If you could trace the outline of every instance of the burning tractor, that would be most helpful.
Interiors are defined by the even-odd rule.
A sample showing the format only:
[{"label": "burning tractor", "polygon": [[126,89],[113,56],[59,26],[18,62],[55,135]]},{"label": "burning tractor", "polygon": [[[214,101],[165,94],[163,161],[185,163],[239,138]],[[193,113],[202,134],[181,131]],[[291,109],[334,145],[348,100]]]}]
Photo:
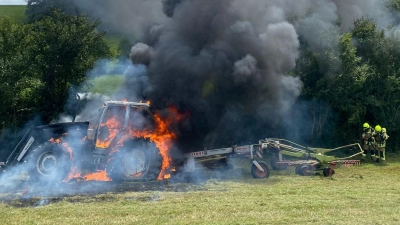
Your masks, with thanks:
[{"label": "burning tractor", "polygon": [[158,116],[151,113],[149,109],[149,104],[145,103],[118,101],[106,101],[103,106],[97,118],[88,122],[74,122],[53,124],[35,127],[29,129],[14,149],[2,167],[5,173],[14,166],[21,165],[28,173],[32,181],[58,182],[73,179],[120,181],[154,180],[163,175],[162,170],[168,167],[169,159],[165,152],[169,147],[174,135],[166,130],[164,122]]},{"label": "burning tractor", "polygon": [[[214,149],[206,149],[186,154],[181,158],[172,160],[170,154],[174,141],[177,137],[175,133],[169,130],[170,125],[178,123],[183,117],[173,107],[169,110],[172,114],[162,118],[158,113],[153,114],[150,110],[149,104],[143,103],[120,101],[106,101],[97,117],[87,122],[76,122],[62,123],[33,127],[28,130],[12,152],[5,163],[0,163],[0,171],[6,172],[14,167],[20,166],[29,173],[31,182],[57,182],[73,180],[91,180],[120,182],[127,181],[140,181],[161,180],[180,173],[190,174],[198,168],[220,169],[229,170],[235,166],[228,162],[230,158],[245,158],[251,160],[251,173],[254,178],[268,178],[270,174],[270,166],[274,169],[284,169],[288,166],[296,165],[296,173],[303,175],[311,174],[318,169],[323,169],[324,176],[331,176],[334,172],[332,165],[336,162],[342,162],[362,153],[362,149],[357,143],[333,149],[307,148],[282,139],[262,139],[256,144]],[[349,147],[354,147],[359,151],[351,156],[341,158],[325,155],[326,153]],[[270,165],[262,161],[267,150],[275,155]],[[283,160],[282,155],[300,158],[303,160]]]}]

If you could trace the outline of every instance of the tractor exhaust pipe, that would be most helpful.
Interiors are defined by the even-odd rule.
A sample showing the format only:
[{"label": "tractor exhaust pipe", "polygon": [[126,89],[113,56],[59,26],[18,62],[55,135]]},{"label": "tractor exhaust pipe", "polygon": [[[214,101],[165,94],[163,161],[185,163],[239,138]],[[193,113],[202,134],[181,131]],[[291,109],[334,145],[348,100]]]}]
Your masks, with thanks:
[{"label": "tractor exhaust pipe", "polygon": [[76,98],[78,102],[77,103],[76,110],[75,108],[73,117],[72,122],[75,122],[76,117],[80,108],[81,100],[80,102],[81,98],[79,94],[76,94]]}]

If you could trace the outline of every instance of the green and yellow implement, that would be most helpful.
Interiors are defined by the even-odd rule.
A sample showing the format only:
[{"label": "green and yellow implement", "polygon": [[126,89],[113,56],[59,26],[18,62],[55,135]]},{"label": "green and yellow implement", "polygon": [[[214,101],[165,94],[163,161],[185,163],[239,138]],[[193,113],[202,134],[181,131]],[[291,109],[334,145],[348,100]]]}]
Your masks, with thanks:
[{"label": "green and yellow implement", "polygon": [[[359,143],[355,143],[330,149],[322,148],[306,147],[284,139],[272,138],[267,138],[259,141],[261,148],[267,153],[272,153],[273,156],[270,162],[271,167],[276,170],[283,170],[290,166],[296,166],[295,172],[300,175],[307,176],[312,174],[321,169],[324,176],[331,176],[335,173],[334,169],[337,164],[344,164],[345,166],[352,165],[359,165],[361,160],[353,159],[357,156],[361,155],[363,152]],[[286,158],[298,158],[295,160],[286,160]],[[332,155],[333,152],[339,153],[335,155]]]}]

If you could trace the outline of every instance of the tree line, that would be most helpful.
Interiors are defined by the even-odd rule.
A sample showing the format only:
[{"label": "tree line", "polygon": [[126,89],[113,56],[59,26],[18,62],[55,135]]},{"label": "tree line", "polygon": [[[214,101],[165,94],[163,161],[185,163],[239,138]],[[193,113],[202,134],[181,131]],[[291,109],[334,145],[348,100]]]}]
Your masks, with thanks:
[{"label": "tree line", "polygon": [[[365,17],[355,21],[353,30],[340,34],[338,42],[339,52],[329,48],[326,52],[314,52],[308,48],[307,43],[302,43],[301,54],[294,74],[301,76],[305,86],[300,100],[316,102],[308,108],[308,112],[313,118],[309,129],[312,134],[310,142],[320,145],[336,146],[353,141],[359,141],[363,123],[367,122],[374,126],[378,124],[388,129],[389,134],[388,149],[395,151],[400,147],[400,140],[398,136],[400,120],[400,38],[392,33],[390,29],[384,30],[378,28],[374,20]],[[341,65],[339,71],[335,64]],[[325,60],[320,60],[321,56]]]},{"label": "tree line", "polygon": [[35,121],[36,125],[48,123],[64,111],[64,107],[68,101],[69,91],[72,87],[80,85],[85,79],[86,71],[93,67],[95,62],[102,58],[111,56],[110,49],[103,40],[104,33],[96,31],[100,21],[94,21],[82,15],[69,15],[56,8],[37,19],[26,23],[19,23],[9,18],[4,17],[0,18],[0,97],[2,104],[0,108],[1,134],[1,147],[5,150],[0,151],[0,157],[4,159],[15,143],[15,139],[19,135],[18,131],[29,121]]}]

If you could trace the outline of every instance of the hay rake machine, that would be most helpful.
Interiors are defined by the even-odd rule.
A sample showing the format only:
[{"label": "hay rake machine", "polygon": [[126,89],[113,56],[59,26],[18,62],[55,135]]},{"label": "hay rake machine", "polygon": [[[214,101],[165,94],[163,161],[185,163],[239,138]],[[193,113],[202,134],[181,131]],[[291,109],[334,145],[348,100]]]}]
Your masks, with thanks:
[{"label": "hay rake machine", "polygon": [[[357,156],[363,153],[361,146],[357,143],[351,144],[330,149],[322,148],[305,147],[290,141],[284,139],[268,138],[267,139],[259,141],[262,149],[266,152],[270,152],[273,156],[270,162],[271,167],[276,170],[285,170],[289,166],[295,166],[295,173],[304,176],[308,176],[314,174],[320,170],[325,177],[335,174],[334,168],[338,165],[343,165],[345,168],[353,165],[360,165],[360,160],[354,159]],[[341,157],[329,155],[326,154],[340,150],[347,150],[345,151],[351,155]],[[286,160],[284,156],[292,158],[298,158],[298,160]]]},{"label": "hay rake machine", "polygon": [[[308,176],[314,174],[321,169],[324,176],[331,176],[335,173],[334,169],[337,164],[342,164],[346,166],[356,165],[360,164],[360,160],[350,159],[363,153],[361,146],[357,143],[347,145],[331,149],[305,147],[284,139],[270,138],[259,140],[259,144],[254,144],[215,149],[205,149],[202,151],[192,152],[185,155],[185,159],[184,171],[191,172],[201,165],[202,168],[215,169],[222,169],[227,170],[231,169],[235,166],[227,161],[230,158],[246,158],[251,160],[251,173],[254,178],[268,178],[270,174],[270,170],[268,164],[263,161],[267,153],[272,153],[273,157],[270,161],[270,167],[275,170],[283,170],[290,166],[295,166],[296,175]],[[343,149],[347,149],[347,151],[353,153],[349,156],[343,157],[330,156],[325,154]],[[286,160],[284,156],[295,158],[299,158],[296,160]]]},{"label": "hay rake machine", "polygon": [[251,173],[254,178],[268,178],[270,175],[270,170],[267,163],[262,160],[263,156],[261,146],[260,144],[249,144],[251,145],[234,146],[225,148],[211,149],[206,148],[202,151],[192,152],[185,155],[186,159],[184,164],[184,171],[189,173],[194,171],[197,167],[205,168],[213,170],[218,169],[226,170],[230,170],[234,168],[234,165],[227,160],[230,158],[243,158],[250,159],[252,165],[250,169]]}]

